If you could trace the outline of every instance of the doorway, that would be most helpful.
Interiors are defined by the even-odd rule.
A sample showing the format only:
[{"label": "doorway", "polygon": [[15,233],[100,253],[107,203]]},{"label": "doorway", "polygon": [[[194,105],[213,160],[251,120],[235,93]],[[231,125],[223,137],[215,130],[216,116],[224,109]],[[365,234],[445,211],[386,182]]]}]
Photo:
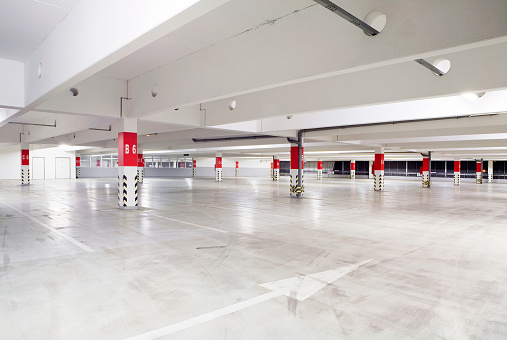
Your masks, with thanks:
[{"label": "doorway", "polygon": [[36,180],[41,179],[45,179],[45,158],[43,157],[33,157],[32,160],[32,179]]},{"label": "doorway", "polygon": [[69,157],[56,157],[55,160],[55,178],[58,179],[70,179],[71,177],[71,168],[70,170],[71,161]]}]

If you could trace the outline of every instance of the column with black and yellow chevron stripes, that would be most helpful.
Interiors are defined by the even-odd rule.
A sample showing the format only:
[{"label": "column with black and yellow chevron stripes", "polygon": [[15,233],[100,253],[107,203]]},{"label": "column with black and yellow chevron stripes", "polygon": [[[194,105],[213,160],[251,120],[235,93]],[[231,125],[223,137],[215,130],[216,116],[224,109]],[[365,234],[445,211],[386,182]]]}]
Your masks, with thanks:
[{"label": "column with black and yellow chevron stripes", "polygon": [[137,121],[127,118],[122,119],[123,126],[119,126],[126,132],[118,132],[118,203],[120,209],[137,209],[138,203],[138,196],[139,192],[138,188],[139,184],[138,158],[137,139],[137,133],[132,131],[137,130]]},{"label": "column with black and yellow chevron stripes", "polygon": [[29,154],[29,148],[27,144],[22,144],[21,147],[21,184],[24,185],[29,185],[30,183],[30,175]]}]

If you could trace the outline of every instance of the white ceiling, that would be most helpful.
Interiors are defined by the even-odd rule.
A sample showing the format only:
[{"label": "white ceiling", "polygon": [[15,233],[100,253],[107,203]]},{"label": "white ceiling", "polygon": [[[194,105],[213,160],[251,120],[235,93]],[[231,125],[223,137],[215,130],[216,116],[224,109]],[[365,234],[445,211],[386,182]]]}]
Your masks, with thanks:
[{"label": "white ceiling", "polygon": [[29,56],[46,38],[54,29],[69,13],[74,7],[79,0],[0,0],[0,58],[5,59],[19,61],[25,61]]},{"label": "white ceiling", "polygon": [[[507,35],[507,23],[496,23],[490,37],[479,29],[492,12],[507,7],[501,0],[491,0],[492,8],[485,8],[474,0],[462,0],[467,6],[450,2],[378,0],[332,0],[362,18],[373,9],[388,10],[390,14],[385,31],[376,37],[367,37],[356,27],[309,0],[231,0],[157,40],[132,49],[131,53],[85,80],[75,81],[72,85],[79,89],[79,96],[71,97],[68,90],[49,98],[32,110],[10,119],[11,123],[52,124],[57,120],[57,127],[12,124],[0,125],[0,146],[18,142],[22,132],[30,143],[83,145],[111,152],[115,147],[120,115],[120,97],[130,97],[139,112],[138,143],[146,151],[211,155],[216,150],[223,150],[225,155],[241,156],[282,154],[289,153],[287,137],[294,137],[298,129],[384,123],[376,126],[362,126],[307,134],[305,147],[311,157],[368,158],[378,146],[404,157],[420,157],[420,152],[436,151],[435,158],[452,159],[454,154],[469,157],[495,153],[497,158],[507,158],[507,143],[503,141],[507,133],[507,78],[503,77]],[[25,60],[43,41],[76,4],[78,0],[0,0],[0,59]],[[442,56],[452,59],[452,68],[448,75],[437,77],[412,60],[423,57],[430,61]],[[270,134],[280,138],[196,143],[191,139],[242,136],[249,134]],[[458,93],[468,90],[489,92],[477,101],[464,100]],[[431,119],[436,121],[389,124],[397,121]],[[237,99],[237,108],[229,111],[228,104]],[[158,96],[152,97],[152,85],[157,85]],[[80,3],[67,22],[82,8]],[[437,41],[434,37],[437,31],[443,32]],[[410,16],[416,7],[419,17]],[[438,120],[450,116],[460,119]],[[448,11],[455,8],[462,15]],[[445,22],[448,16],[453,25]]]},{"label": "white ceiling", "polygon": [[263,25],[267,25],[279,18],[316,4],[309,0],[292,0],[288,1],[258,0],[254,2],[250,0],[235,0],[222,5],[219,10],[211,13],[192,22],[173,34],[166,36],[143,48],[138,50],[122,60],[99,72],[98,75],[119,79],[128,80],[201,50],[224,41],[249,30],[256,29]]}]

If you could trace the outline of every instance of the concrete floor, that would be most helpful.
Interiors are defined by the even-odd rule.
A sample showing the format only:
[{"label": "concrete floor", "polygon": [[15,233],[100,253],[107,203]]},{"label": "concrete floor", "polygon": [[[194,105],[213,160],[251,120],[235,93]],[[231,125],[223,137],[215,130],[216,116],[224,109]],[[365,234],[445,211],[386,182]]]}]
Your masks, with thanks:
[{"label": "concrete floor", "polygon": [[[436,181],[431,189],[423,189],[418,181],[386,181],[386,192],[374,192],[372,180],[325,179],[320,183],[307,177],[305,199],[289,199],[287,177],[276,183],[268,179],[225,179],[221,184],[209,179],[146,179],[141,189],[140,208],[136,211],[117,210],[116,181],[95,179],[33,181],[31,187],[21,187],[17,181],[0,181],[0,240],[3,262],[0,268],[0,339],[124,339],[128,338],[197,339],[507,339],[507,185],[466,183],[459,187]],[[324,283],[302,302],[296,298],[295,287],[288,296],[265,289],[260,284],[337,269],[341,277]],[[343,267],[370,259],[374,260],[348,273]],[[315,286],[323,281],[307,279]]]}]

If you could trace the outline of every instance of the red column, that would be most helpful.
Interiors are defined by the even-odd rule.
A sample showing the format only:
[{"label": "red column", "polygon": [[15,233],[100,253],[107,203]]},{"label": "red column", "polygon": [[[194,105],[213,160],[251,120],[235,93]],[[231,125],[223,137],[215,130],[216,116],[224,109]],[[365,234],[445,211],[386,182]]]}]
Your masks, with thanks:
[{"label": "red column", "polygon": [[80,161],[80,157],[78,156],[77,155],[75,159],[76,165],[76,178],[79,178],[81,176],[80,173],[80,166],[81,168]]},{"label": "red column", "polygon": [[145,170],[144,172],[145,165],[145,161],[142,153],[138,153],[137,156],[137,174],[139,183],[143,183],[144,182],[144,178]]},{"label": "red column", "polygon": [[235,174],[237,177],[239,174],[239,162],[237,161],[236,160],[235,165],[236,169]]},{"label": "red column", "polygon": [[374,171],[374,188],[376,191],[380,191],[384,190],[384,154],[382,153],[377,153],[375,154]]},{"label": "red column", "polygon": [[319,160],[318,162],[317,160],[317,179],[320,180],[322,179],[322,172],[323,166],[323,162]]},{"label": "red column", "polygon": [[193,160],[193,177],[196,177],[196,160]]},{"label": "red column", "polygon": [[482,184],[482,160],[477,160],[476,163],[476,183],[478,184]]},{"label": "red column", "polygon": [[429,175],[430,167],[429,157],[424,157],[423,159],[422,174],[422,187],[426,187],[426,188],[430,187],[429,179]]},{"label": "red column", "polygon": [[350,177],[351,179],[355,179],[356,168],[356,164],[355,160],[351,160],[350,167]]},{"label": "red column", "polygon": [[460,181],[460,179],[461,163],[459,160],[455,160],[454,163],[454,185],[459,185]]},{"label": "red column", "polygon": [[274,156],[273,161],[273,165],[272,178],[274,181],[278,181],[279,180],[280,166],[280,161],[278,157],[279,156]]},{"label": "red column", "polygon": [[30,183],[30,179],[29,158],[29,151],[28,146],[24,146],[26,147],[21,149],[21,184],[24,185],[29,185]]},{"label": "red column", "polygon": [[[302,177],[302,187],[298,189],[298,157],[299,159],[298,150],[298,146],[292,146],[291,149],[290,173],[290,193],[292,194],[296,194],[304,192],[303,179]],[[303,155],[304,153],[303,147],[302,150],[301,169],[305,168],[304,167]]]},{"label": "red column", "polygon": [[118,151],[119,195],[119,206],[123,209],[133,209],[137,208],[138,202],[138,194],[137,187],[138,183],[137,176],[137,167],[138,163],[137,148],[137,132],[118,132]]},{"label": "red column", "polygon": [[215,167],[215,180],[219,182],[222,181],[222,170],[223,172],[222,165],[222,156],[221,152],[217,152]]}]

